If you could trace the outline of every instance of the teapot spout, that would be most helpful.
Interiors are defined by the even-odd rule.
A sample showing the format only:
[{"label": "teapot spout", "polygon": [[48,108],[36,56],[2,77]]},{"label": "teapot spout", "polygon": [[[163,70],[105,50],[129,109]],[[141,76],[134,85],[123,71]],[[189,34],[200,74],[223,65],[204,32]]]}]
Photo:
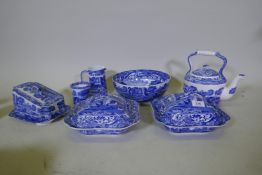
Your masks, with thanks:
[{"label": "teapot spout", "polygon": [[240,74],[236,77],[235,77],[229,86],[230,87],[225,87],[223,91],[222,92],[221,96],[221,100],[225,100],[229,99],[235,94],[238,82],[240,81],[238,80],[244,79],[245,75],[244,74]]}]

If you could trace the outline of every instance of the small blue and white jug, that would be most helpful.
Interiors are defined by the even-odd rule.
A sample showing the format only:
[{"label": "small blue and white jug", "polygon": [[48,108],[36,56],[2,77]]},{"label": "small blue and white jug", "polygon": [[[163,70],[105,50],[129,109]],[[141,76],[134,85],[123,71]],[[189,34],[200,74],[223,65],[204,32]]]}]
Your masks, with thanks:
[{"label": "small blue and white jug", "polygon": [[[239,74],[232,82],[229,86],[230,87],[226,87],[226,83],[227,81],[223,74],[223,71],[227,63],[227,58],[222,55],[218,52],[206,51],[196,51],[188,56],[189,71],[186,74],[184,80],[184,92],[198,92],[206,98],[208,102],[212,104],[217,105],[219,104],[220,100],[225,100],[231,98],[234,94],[236,90],[238,81],[244,77],[245,75],[243,74]],[[192,70],[191,62],[191,58],[196,55],[209,56],[215,56],[222,60],[223,61],[223,65],[222,66],[218,72],[207,65],[203,65],[203,67],[195,70]]]},{"label": "small blue and white jug", "polygon": [[106,77],[106,68],[102,66],[96,66],[92,67],[87,70],[82,71],[81,74],[81,79],[83,82],[84,77],[83,77],[85,73],[87,73],[89,78],[89,82],[91,87],[90,92],[93,95],[98,94],[105,95],[107,94]]}]

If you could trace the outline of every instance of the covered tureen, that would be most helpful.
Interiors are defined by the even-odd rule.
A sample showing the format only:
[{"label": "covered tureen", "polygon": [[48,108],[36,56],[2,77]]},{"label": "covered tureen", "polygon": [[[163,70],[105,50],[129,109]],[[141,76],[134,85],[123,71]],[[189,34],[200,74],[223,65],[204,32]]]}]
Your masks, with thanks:
[{"label": "covered tureen", "polygon": [[140,121],[139,106],[137,102],[115,95],[101,95],[97,94],[88,98],[84,101],[81,102],[77,105],[74,108],[64,119],[65,123],[71,128],[78,131],[83,134],[88,135],[102,135],[100,134],[109,135],[116,135],[121,134],[125,132],[132,126],[136,124]]},{"label": "covered tureen", "polygon": [[175,133],[198,133],[209,132],[214,130],[219,127],[223,126],[230,118],[226,113],[214,106],[209,104],[203,96],[197,93],[181,93],[179,94],[172,94],[156,99],[151,102],[154,113],[154,117],[157,122],[165,126],[170,132]]}]

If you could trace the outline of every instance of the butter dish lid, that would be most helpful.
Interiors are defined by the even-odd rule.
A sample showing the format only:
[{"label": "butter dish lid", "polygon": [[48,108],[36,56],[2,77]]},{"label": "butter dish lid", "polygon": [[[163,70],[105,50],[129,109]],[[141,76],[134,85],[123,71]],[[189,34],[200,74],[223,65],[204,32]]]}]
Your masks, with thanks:
[{"label": "butter dish lid", "polygon": [[56,102],[64,99],[63,95],[62,95],[51,89],[39,83],[35,82],[28,82],[19,85],[13,88],[13,92],[18,94],[26,98],[30,101],[32,101],[36,104],[40,106],[48,106],[52,105]]},{"label": "butter dish lid", "polygon": [[46,124],[50,123],[54,120],[66,114],[71,108],[65,104],[64,97],[59,93],[39,83],[35,82],[27,82],[14,87],[12,92],[13,96],[13,102],[14,108],[9,115],[11,117],[26,121],[33,123],[42,124]]}]

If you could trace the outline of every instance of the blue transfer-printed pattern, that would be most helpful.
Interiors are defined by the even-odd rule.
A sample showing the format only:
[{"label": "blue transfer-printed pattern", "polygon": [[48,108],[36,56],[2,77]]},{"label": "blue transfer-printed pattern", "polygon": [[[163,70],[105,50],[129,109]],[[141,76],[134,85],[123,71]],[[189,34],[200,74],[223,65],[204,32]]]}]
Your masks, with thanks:
[{"label": "blue transfer-printed pattern", "polygon": [[214,70],[213,70],[208,67],[205,66],[192,72],[188,72],[185,76],[185,80],[193,83],[209,85],[213,85],[224,84],[226,83],[226,78],[222,75],[224,74],[220,74]]},{"label": "blue transfer-printed pattern", "polygon": [[220,95],[221,95],[224,88],[220,88],[219,90],[215,91],[212,89],[207,90],[209,91],[198,90],[197,88],[193,86],[189,86],[185,84],[184,83],[184,87],[183,88],[185,93],[189,93],[196,92],[200,94],[206,98],[207,102],[213,105],[218,105],[220,101]]},{"label": "blue transfer-printed pattern", "polygon": [[125,132],[127,128],[136,123],[140,120],[139,109],[138,103],[132,100],[125,99],[121,97],[113,95],[107,96],[101,95],[97,94],[99,95],[92,96],[75,106],[71,113],[65,117],[65,123],[72,128],[79,130],[83,134],[91,135],[98,134],[107,134],[111,135],[114,134],[119,134]]},{"label": "blue transfer-printed pattern", "polygon": [[130,70],[132,71],[127,71],[116,74],[113,78],[113,83],[118,93],[126,98],[132,99],[139,102],[148,101],[160,96],[167,90],[170,77],[169,75],[163,72],[152,70]]},{"label": "blue transfer-printed pattern", "polygon": [[206,77],[214,77],[218,76],[217,77],[221,75],[216,71],[212,69],[207,65],[204,65],[202,68],[192,71],[192,74],[199,76]]},{"label": "blue transfer-printed pattern", "polygon": [[[72,93],[74,105],[76,105],[78,103],[87,99],[89,95],[90,87],[89,83],[83,82],[76,82],[78,83],[73,83],[71,86]],[[80,85],[82,84],[83,86]]]},{"label": "blue transfer-printed pattern", "polygon": [[151,85],[155,85],[166,82],[166,81],[170,79],[170,76],[167,74],[163,72],[154,70],[146,70],[140,69],[142,70],[135,70],[125,71],[117,74],[113,77],[113,81],[117,82],[121,84],[131,85],[135,85],[142,82],[142,84],[146,84],[146,85],[150,84]]},{"label": "blue transfer-printed pattern", "polygon": [[33,123],[39,123],[48,122],[56,119],[64,115],[65,115],[65,113],[69,112],[70,109],[67,105],[64,109],[64,111],[60,111],[55,113],[51,115],[43,115],[39,116],[39,114],[35,113],[28,113],[16,110],[14,110],[8,115],[11,117],[17,118],[17,119]]},{"label": "blue transfer-printed pattern", "polygon": [[219,90],[215,91],[215,95],[221,95],[224,89],[225,88],[220,88]]},{"label": "blue transfer-printed pattern", "polygon": [[[164,97],[161,97],[152,101],[152,108],[153,106],[155,120],[159,122],[165,126],[170,129],[171,132],[205,132],[212,131],[216,127],[224,125],[230,118],[229,116],[219,109],[207,103],[204,97],[199,94],[193,93],[189,93],[183,94],[171,94]],[[192,104],[194,100],[202,103],[199,107]]]},{"label": "blue transfer-printed pattern", "polygon": [[185,80],[186,80],[193,83],[211,85],[224,84],[226,83],[226,79],[223,75],[223,71],[227,64],[227,60],[225,56],[221,55],[219,52],[215,52],[215,54],[206,54],[210,56],[215,56],[223,61],[223,64],[220,69],[219,72],[217,72],[209,67],[208,65],[204,65],[202,68],[192,71],[191,61],[189,60],[193,59],[191,58],[197,55],[207,55],[200,52],[202,51],[197,51],[192,53],[188,56],[188,60],[189,70],[185,76]]},{"label": "blue transfer-printed pattern", "polygon": [[35,123],[47,122],[55,119],[63,115],[69,111],[69,107],[65,105],[63,96],[60,94],[38,83],[32,82],[34,83],[28,82],[30,83],[25,83],[15,87],[13,90],[13,99],[14,109],[9,115],[12,117],[16,118],[30,122]]},{"label": "blue transfer-printed pattern", "polygon": [[[88,71],[89,78],[89,82],[91,86],[91,91],[90,89],[91,94],[95,95],[96,94],[101,94],[106,95],[107,93],[106,77],[105,73],[106,69],[104,68],[105,69],[95,70],[90,70],[86,71],[87,73]],[[85,71],[82,71],[84,72],[85,72]]]},{"label": "blue transfer-printed pattern", "polygon": [[[53,103],[53,101],[56,101],[64,97],[60,94],[52,90],[51,89],[36,82],[29,82],[17,86],[12,90],[16,92],[16,93],[20,93],[21,95],[26,96],[32,100],[36,101],[34,102],[41,100],[42,102],[43,100],[45,104],[48,105]],[[25,94],[28,93],[30,94],[30,95]],[[32,95],[32,97],[30,96],[31,95]]]},{"label": "blue transfer-printed pattern", "polygon": [[126,129],[117,130],[111,129],[113,130],[82,130],[78,131],[82,134],[87,135],[118,135],[126,133],[128,130]]},{"label": "blue transfer-printed pattern", "polygon": [[173,127],[165,126],[168,131],[172,133],[200,133],[211,132],[215,130],[217,128],[215,127],[184,127],[186,128],[180,127]]},{"label": "blue transfer-printed pattern", "polygon": [[81,102],[82,101],[86,100],[88,97],[86,98],[81,97],[77,96],[75,96],[74,95],[73,100],[74,105],[75,105]]},{"label": "blue transfer-printed pattern", "polygon": [[232,88],[229,90],[229,94],[234,94],[235,93],[237,88],[235,87],[236,88]]}]

